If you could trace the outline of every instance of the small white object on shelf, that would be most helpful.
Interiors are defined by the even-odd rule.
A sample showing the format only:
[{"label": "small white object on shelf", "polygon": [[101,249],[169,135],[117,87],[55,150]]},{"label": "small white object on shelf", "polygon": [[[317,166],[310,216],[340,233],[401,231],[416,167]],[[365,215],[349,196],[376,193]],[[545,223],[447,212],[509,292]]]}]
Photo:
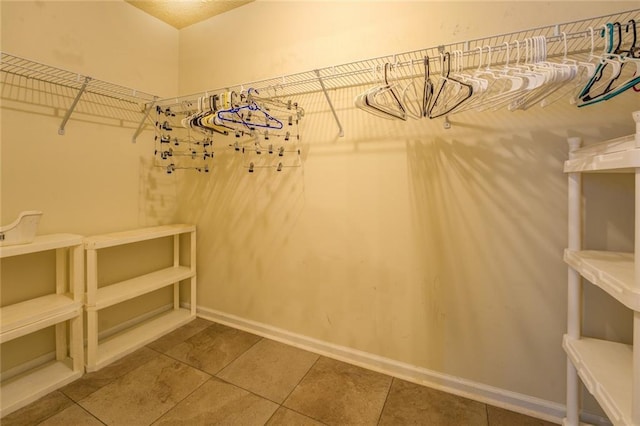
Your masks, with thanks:
[{"label": "small white object on shelf", "polygon": [[21,244],[27,244],[33,242],[36,236],[38,225],[43,212],[32,210],[32,211],[23,211],[15,221],[8,225],[0,227],[0,246],[5,246]]}]

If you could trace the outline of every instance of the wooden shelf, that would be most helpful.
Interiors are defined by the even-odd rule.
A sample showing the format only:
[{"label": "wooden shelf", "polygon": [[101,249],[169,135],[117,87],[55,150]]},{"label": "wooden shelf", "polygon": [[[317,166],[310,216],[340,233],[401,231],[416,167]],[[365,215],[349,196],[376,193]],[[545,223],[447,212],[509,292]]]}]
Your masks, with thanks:
[{"label": "wooden shelf", "polygon": [[99,249],[121,245],[149,240],[159,238],[171,236],[182,233],[195,232],[195,225],[181,224],[175,224],[169,225],[118,232],[91,237],[86,238],[84,242],[86,249]]},{"label": "wooden shelf", "polygon": [[77,316],[81,313],[82,305],[80,301],[74,301],[71,295],[67,294],[51,294],[0,308],[0,318],[2,318],[0,325],[0,343],[5,342],[55,324],[65,321]]},{"label": "wooden shelf", "polygon": [[187,323],[196,318],[188,309],[178,309],[169,311],[105,339],[98,344],[98,349],[97,362],[93,365],[87,365],[87,372],[95,371],[119,359],[163,335],[170,332]]},{"label": "wooden shelf", "polygon": [[71,359],[67,359],[63,361],[53,361],[42,366],[3,382],[0,386],[0,392],[2,396],[2,403],[0,411],[0,417],[8,414],[73,381],[82,376],[82,370],[73,371]]},{"label": "wooden shelf", "polygon": [[97,294],[95,306],[87,306],[88,309],[102,309],[170,285],[185,279],[192,278],[195,274],[189,267],[181,266],[177,266],[160,270],[138,277],[99,288]]},{"label": "wooden shelf", "polygon": [[632,425],[631,417],[632,397],[632,357],[633,347],[629,345],[596,339],[588,338],[572,339],[565,335],[563,339],[563,347],[571,361],[578,371],[580,377],[588,390],[596,399],[614,425]]},{"label": "wooden shelf", "polygon": [[571,159],[567,160],[564,165],[564,172],[604,172],[608,171],[625,172],[633,172],[635,168],[640,167],[640,146],[637,146],[635,135],[630,135],[624,137],[588,146],[572,151]]},{"label": "wooden shelf", "polygon": [[83,236],[72,234],[51,234],[47,235],[37,236],[32,243],[24,244],[20,244],[0,247],[0,258],[2,258],[33,253],[79,245],[83,244]]},{"label": "wooden shelf", "polygon": [[577,271],[586,279],[595,285],[601,288],[621,303],[635,311],[640,311],[640,289],[634,286],[634,253],[629,253],[598,251],[577,251],[565,250],[564,255],[565,262]]}]

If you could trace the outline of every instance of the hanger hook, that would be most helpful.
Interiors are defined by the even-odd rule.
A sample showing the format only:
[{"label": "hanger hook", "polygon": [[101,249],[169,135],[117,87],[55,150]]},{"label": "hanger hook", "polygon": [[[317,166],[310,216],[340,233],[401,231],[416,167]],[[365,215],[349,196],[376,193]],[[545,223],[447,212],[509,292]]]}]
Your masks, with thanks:
[{"label": "hanger hook", "polygon": [[594,29],[593,27],[589,27],[589,28],[591,43],[590,58],[593,58],[594,54],[595,43],[594,38]]},{"label": "hanger hook", "polygon": [[487,64],[485,69],[489,71],[490,67],[492,60],[491,58],[492,50],[490,45],[485,45],[487,46],[483,46],[487,49]]},{"label": "hanger hook", "polygon": [[483,48],[480,46],[476,46],[478,47],[474,48],[478,50],[479,58],[479,62],[478,66],[477,71],[480,71],[483,61],[482,62],[482,58]]},{"label": "hanger hook", "polygon": [[507,42],[502,43],[505,45],[506,52],[506,56],[505,67],[507,67],[509,66],[510,54],[510,44],[511,43]]},{"label": "hanger hook", "polygon": [[634,58],[634,52],[636,47],[637,35],[636,24],[635,19],[630,19],[626,25],[625,29],[625,33],[629,31],[630,24],[633,30],[633,37],[632,44],[629,50],[630,55]]}]

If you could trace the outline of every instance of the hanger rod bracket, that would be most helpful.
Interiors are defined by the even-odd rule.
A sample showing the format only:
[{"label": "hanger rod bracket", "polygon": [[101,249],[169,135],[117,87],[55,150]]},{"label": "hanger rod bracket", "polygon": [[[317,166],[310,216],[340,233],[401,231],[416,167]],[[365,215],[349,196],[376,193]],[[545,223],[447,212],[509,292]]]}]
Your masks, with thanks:
[{"label": "hanger rod bracket", "polygon": [[143,117],[140,122],[132,138],[132,143],[136,143],[137,137],[139,136],[143,129],[145,122],[156,103],[157,97],[155,97],[153,101],[147,107]]},{"label": "hanger rod bracket", "polygon": [[320,71],[316,69],[314,71],[317,77],[327,101],[339,129],[339,137],[344,137],[344,131],[334,107],[320,74]]},{"label": "hanger rod bracket", "polygon": [[71,105],[65,114],[65,115],[59,128],[58,133],[60,135],[65,135],[65,126],[86,88],[88,84],[91,79],[90,77],[85,77],[84,81],[75,98]]}]

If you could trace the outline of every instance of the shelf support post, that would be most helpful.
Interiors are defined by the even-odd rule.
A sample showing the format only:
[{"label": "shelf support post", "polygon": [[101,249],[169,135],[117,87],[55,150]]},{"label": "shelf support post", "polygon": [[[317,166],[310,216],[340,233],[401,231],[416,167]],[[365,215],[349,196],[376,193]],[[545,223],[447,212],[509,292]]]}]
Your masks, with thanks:
[{"label": "shelf support post", "polygon": [[344,136],[344,131],[331,100],[325,86],[320,74],[320,71],[316,69],[314,71],[317,77],[330,108],[338,126],[339,130],[339,136],[342,137]]},{"label": "shelf support post", "polygon": [[158,97],[154,97],[153,101],[151,102],[145,112],[143,117],[140,122],[132,138],[132,143],[136,143],[137,138],[143,130],[144,124],[153,108],[154,107]]},{"label": "shelf support post", "polygon": [[77,94],[69,109],[67,111],[63,119],[58,131],[59,136],[65,134],[65,128],[66,124],[78,103],[82,95],[85,91],[88,84],[91,79],[90,77],[85,77],[83,84]]},{"label": "shelf support post", "polygon": [[[568,250],[579,251],[582,247],[582,217],[581,210],[582,182],[580,173],[574,172],[568,174]],[[580,339],[581,327],[582,308],[581,304],[582,294],[581,277],[577,271],[569,266],[568,271],[568,291],[567,328],[567,338],[574,340]],[[566,422],[567,426],[579,426],[580,398],[579,378],[576,368],[567,356]],[[569,150],[569,158],[573,156],[573,152],[581,147],[581,139],[577,137],[568,138]]]}]

